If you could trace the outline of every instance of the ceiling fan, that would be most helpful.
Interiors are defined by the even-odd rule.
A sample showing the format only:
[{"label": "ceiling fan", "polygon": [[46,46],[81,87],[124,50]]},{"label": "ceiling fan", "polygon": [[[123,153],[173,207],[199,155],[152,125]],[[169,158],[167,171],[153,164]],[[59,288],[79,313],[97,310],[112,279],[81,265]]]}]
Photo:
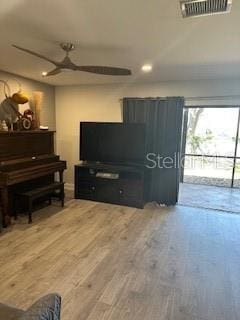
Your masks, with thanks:
[{"label": "ceiling fan", "polygon": [[48,72],[44,73],[44,76],[51,76],[56,75],[60,73],[65,70],[80,71],[88,72],[97,74],[106,75],[119,76],[123,76],[132,75],[131,70],[123,68],[103,66],[79,66],[72,62],[70,58],[69,57],[69,53],[75,49],[75,46],[71,43],[61,43],[60,46],[66,53],[66,55],[62,61],[60,62],[54,60],[50,58],[46,57],[41,54],[35,52],[28,49],[23,48],[16,45],[11,45],[14,47],[20,50],[30,54],[38,57],[51,63],[55,65],[54,69]]}]

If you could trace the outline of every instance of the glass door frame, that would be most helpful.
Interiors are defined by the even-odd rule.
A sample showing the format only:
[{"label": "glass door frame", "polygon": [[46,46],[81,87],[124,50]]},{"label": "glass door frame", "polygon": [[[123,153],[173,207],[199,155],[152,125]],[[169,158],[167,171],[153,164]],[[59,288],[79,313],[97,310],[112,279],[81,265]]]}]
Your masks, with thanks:
[{"label": "glass door frame", "polygon": [[[186,156],[199,157],[227,159],[232,159],[233,161],[233,165],[231,181],[231,188],[234,188],[235,173],[237,160],[240,160],[240,157],[237,156],[238,152],[238,147],[240,135],[240,105],[199,105],[195,106],[185,106],[183,110],[183,120],[182,135],[181,150],[181,154],[182,164],[180,172],[180,182],[183,183],[184,181],[184,176],[185,158]],[[186,147],[188,124],[188,110],[191,109],[195,109],[198,108],[205,108],[203,109],[210,108],[225,108],[223,109],[232,108],[237,108],[238,110],[237,128],[235,138],[236,136],[234,151],[234,155],[232,156],[217,156],[213,155],[197,154],[193,154],[185,153]]]}]

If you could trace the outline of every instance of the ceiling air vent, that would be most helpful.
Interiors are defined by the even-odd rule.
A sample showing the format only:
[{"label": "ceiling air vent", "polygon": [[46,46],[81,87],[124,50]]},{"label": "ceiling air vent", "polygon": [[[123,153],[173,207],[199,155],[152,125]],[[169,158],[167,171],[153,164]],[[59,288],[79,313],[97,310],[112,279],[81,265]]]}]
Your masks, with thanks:
[{"label": "ceiling air vent", "polygon": [[230,12],[232,4],[232,0],[180,0],[180,2],[182,14],[184,18],[189,17],[201,16],[206,15],[210,15]]}]

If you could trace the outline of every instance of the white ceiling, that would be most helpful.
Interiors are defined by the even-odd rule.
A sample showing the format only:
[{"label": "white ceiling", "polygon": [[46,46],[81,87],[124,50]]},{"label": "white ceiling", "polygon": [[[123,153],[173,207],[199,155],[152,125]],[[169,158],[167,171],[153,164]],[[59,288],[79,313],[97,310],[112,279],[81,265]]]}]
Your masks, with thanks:
[{"label": "white ceiling", "polygon": [[[61,85],[107,83],[130,81],[135,82],[230,78],[240,78],[240,0],[233,0],[233,6],[231,14],[226,14],[196,18],[182,19],[178,0],[43,0],[39,1],[27,0],[0,0],[0,69],[55,85]],[[133,72],[132,77],[115,77],[95,75],[81,72],[67,72],[63,74],[43,79],[40,72],[51,70],[53,66],[49,63],[19,51],[11,46],[13,43],[39,52],[54,59],[62,59],[65,53],[58,47],[58,43],[68,41],[76,44],[76,49],[71,55],[74,62],[80,65],[107,65],[131,68]],[[145,63],[153,63],[153,70],[152,74],[143,74],[140,66]]]}]

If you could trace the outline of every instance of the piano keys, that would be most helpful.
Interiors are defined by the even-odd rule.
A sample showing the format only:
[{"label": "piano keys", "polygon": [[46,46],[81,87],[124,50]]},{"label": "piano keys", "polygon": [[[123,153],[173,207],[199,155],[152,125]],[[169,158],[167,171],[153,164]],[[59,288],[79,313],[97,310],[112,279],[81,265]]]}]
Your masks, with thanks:
[{"label": "piano keys", "polygon": [[11,132],[0,132],[0,189],[2,213],[2,222],[5,227],[11,222],[12,210],[12,204],[14,197],[14,193],[27,187],[30,188],[38,187],[50,183],[54,180],[54,174],[59,173],[59,181],[63,182],[63,173],[66,168],[66,161],[60,160],[58,155],[54,154],[54,131],[13,131]]}]

